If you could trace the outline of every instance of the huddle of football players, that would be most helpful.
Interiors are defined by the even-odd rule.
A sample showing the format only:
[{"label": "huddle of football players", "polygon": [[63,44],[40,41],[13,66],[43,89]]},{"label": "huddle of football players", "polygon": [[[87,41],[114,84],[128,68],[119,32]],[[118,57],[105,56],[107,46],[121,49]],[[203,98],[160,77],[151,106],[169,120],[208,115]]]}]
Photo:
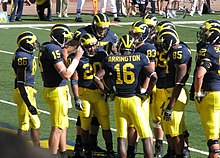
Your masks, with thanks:
[{"label": "huddle of football players", "polygon": [[[91,158],[98,153],[111,158],[134,158],[137,150],[137,143],[141,138],[145,158],[161,157],[168,158],[189,158],[188,140],[189,134],[186,127],[185,118],[185,108],[189,99],[194,100],[205,131],[210,158],[217,158],[220,151],[218,142],[220,125],[220,101],[218,97],[220,93],[219,61],[220,45],[220,23],[215,20],[207,20],[201,27],[198,36],[196,66],[194,72],[194,79],[189,98],[188,91],[185,86],[190,74],[192,59],[190,48],[185,43],[181,41],[174,25],[171,21],[165,20],[159,22],[154,15],[146,15],[139,21],[134,22],[126,33],[118,39],[117,35],[110,29],[110,20],[106,14],[98,13],[93,18],[92,24],[79,29],[72,33],[69,27],[63,24],[56,24],[51,28],[50,35],[51,41],[39,44],[37,37],[31,32],[22,32],[17,39],[18,48],[15,53],[12,63],[16,76],[14,94],[14,100],[18,107],[18,135],[25,137],[25,133],[31,128],[31,138],[35,146],[40,146],[39,137],[40,120],[34,97],[35,92],[34,85],[34,77],[37,67],[34,56],[35,49],[39,48],[38,62],[43,82],[43,98],[50,110],[51,130],[49,140],[49,148],[53,158],[58,158],[59,153],[62,158],[68,158],[66,150],[66,132],[69,125],[68,118],[68,108],[72,108],[71,97],[66,80],[70,80],[75,106],[78,111],[76,126],[76,142],[73,157],[78,158],[82,157]],[[109,105],[110,97],[114,102],[114,119],[117,132],[117,155],[114,151],[112,133],[110,127],[110,114]],[[97,138],[100,125],[106,146],[105,150],[99,147]],[[167,154],[164,153],[163,140],[165,134],[168,143]],[[153,133],[150,126],[150,114],[152,118]],[[153,149],[153,135],[155,139],[155,149]]]}]

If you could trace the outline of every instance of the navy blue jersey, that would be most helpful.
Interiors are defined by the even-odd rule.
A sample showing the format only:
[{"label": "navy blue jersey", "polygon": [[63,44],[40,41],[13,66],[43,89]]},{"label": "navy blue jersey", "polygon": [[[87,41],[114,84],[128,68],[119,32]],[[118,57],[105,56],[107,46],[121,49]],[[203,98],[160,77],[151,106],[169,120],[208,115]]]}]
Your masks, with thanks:
[{"label": "navy blue jersey", "polygon": [[187,73],[184,77],[182,83],[185,83],[187,80],[189,76],[191,67],[192,59],[191,52],[185,44],[180,44],[180,46],[176,49],[171,49],[169,52],[167,60],[168,71],[166,71],[166,75],[165,88],[174,87],[175,85],[175,78],[176,70],[174,65],[177,64],[186,64],[187,66]]},{"label": "navy blue jersey", "polygon": [[156,52],[156,47],[153,45],[149,43],[145,43],[137,47],[135,47],[135,52],[140,52],[146,55],[147,55],[147,56],[150,60],[150,62],[155,62]]},{"label": "navy blue jersey", "polygon": [[98,52],[105,52],[105,51],[109,54],[111,53],[111,49],[113,44],[117,43],[118,39],[117,35],[112,31],[110,30],[108,30],[105,36],[105,37],[100,39],[94,31],[93,27],[91,26],[93,25],[89,25],[83,28],[80,28],[77,30],[81,32],[80,36],[81,36],[87,33],[94,35],[97,38],[98,42]]},{"label": "navy blue jersey", "polygon": [[207,72],[204,77],[203,82],[202,89],[205,91],[220,91],[220,60],[219,62],[220,56],[220,48],[212,45],[208,45],[201,49],[200,50],[198,56],[199,54],[199,59],[202,60],[203,58],[207,58],[210,59],[211,63],[211,67]]},{"label": "navy blue jersey", "polygon": [[41,49],[39,53],[39,65],[42,77],[44,83],[44,87],[54,87],[65,86],[66,84],[66,80],[63,79],[57,71],[54,66],[56,63],[64,61],[63,60],[63,55],[61,47],[52,43],[46,42],[42,44]]},{"label": "navy blue jersey", "polygon": [[142,53],[132,53],[134,54],[124,55],[111,55],[105,58],[103,62],[103,68],[106,72],[107,74],[111,72],[115,83],[115,85],[117,96],[126,97],[134,96],[136,94],[136,90],[139,85],[139,77],[141,70],[144,66],[149,66],[149,59]]},{"label": "navy blue jersey", "polygon": [[167,58],[168,54],[164,53],[157,52],[156,60],[156,64],[155,71],[157,73],[158,79],[156,85],[157,88],[165,88],[166,76],[166,71],[168,71],[167,60]]},{"label": "navy blue jersey", "polygon": [[[143,43],[143,44],[137,47],[135,47],[135,52],[139,52],[145,54],[147,56],[150,61],[151,62],[155,62],[156,54],[156,47],[153,45],[149,43]],[[145,81],[146,75],[144,70],[142,70],[139,77],[139,82],[140,86],[143,85],[144,81]],[[138,91],[141,88],[137,88]]]},{"label": "navy blue jersey", "polygon": [[[33,53],[29,53],[22,51],[24,50],[18,49],[17,49],[14,55],[12,62],[12,66],[17,77],[17,69],[20,67],[21,68],[25,68],[26,74],[25,79],[25,86],[29,86],[34,87],[34,76],[36,71],[37,65],[35,60],[34,57]],[[17,78],[16,76],[14,83],[15,83],[15,88],[17,88]]]},{"label": "navy blue jersey", "polygon": [[[98,72],[101,68],[103,59],[107,56],[106,53],[102,52],[101,52],[99,53],[98,53],[93,57],[82,56],[76,69],[76,70],[78,74],[78,86],[81,87],[91,89],[97,89],[96,85],[93,82],[93,77],[96,72]],[[68,56],[68,61],[72,61],[74,57],[74,55],[73,53]]]}]

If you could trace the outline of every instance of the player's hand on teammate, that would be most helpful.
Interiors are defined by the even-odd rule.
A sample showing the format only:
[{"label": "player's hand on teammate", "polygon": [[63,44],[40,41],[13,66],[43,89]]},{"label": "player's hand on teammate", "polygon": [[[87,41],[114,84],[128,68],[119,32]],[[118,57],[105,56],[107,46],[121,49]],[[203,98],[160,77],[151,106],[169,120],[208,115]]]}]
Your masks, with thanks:
[{"label": "player's hand on teammate", "polygon": [[29,112],[33,115],[34,115],[38,114],[37,110],[33,105],[29,105],[28,108]]},{"label": "player's hand on teammate", "polygon": [[83,104],[80,98],[78,97],[74,97],[75,103],[75,108],[78,110],[83,110],[84,105]]}]

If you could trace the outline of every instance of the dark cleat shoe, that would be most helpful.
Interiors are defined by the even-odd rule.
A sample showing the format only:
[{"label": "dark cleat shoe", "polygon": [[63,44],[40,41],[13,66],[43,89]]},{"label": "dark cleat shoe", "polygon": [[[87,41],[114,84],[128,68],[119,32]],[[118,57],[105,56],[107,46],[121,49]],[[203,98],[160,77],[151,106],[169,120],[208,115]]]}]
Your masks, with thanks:
[{"label": "dark cleat shoe", "polygon": [[117,158],[116,153],[112,150],[108,151],[107,150],[107,154],[108,158]]},{"label": "dark cleat shoe", "polygon": [[97,153],[101,153],[105,154],[106,152],[107,151],[103,149],[97,145],[90,148],[93,148],[91,149],[92,153],[95,153],[93,154]]},{"label": "dark cleat shoe", "polygon": [[93,158],[92,153],[89,151],[86,152],[85,150],[85,156],[84,154],[85,158]]},{"label": "dark cleat shoe", "polygon": [[191,157],[190,154],[190,149],[189,151],[188,147],[184,147],[183,152],[183,156],[184,154],[183,158],[190,158]]},{"label": "dark cleat shoe", "polygon": [[157,145],[159,146],[155,146],[155,152],[154,157],[157,157],[162,158],[164,156],[164,152],[163,145]]},{"label": "dark cleat shoe", "polygon": [[84,157],[83,154],[83,148],[81,143],[76,141],[75,147],[74,150],[73,158],[80,158]]},{"label": "dark cleat shoe", "polygon": [[114,21],[118,22],[122,22],[121,21],[118,17],[113,19],[115,20]]},{"label": "dark cleat shoe", "polygon": [[80,17],[76,17],[75,20],[75,22],[83,22],[84,20]]},{"label": "dark cleat shoe", "polygon": [[21,22],[23,20],[20,18],[16,18],[15,21],[17,21]]}]

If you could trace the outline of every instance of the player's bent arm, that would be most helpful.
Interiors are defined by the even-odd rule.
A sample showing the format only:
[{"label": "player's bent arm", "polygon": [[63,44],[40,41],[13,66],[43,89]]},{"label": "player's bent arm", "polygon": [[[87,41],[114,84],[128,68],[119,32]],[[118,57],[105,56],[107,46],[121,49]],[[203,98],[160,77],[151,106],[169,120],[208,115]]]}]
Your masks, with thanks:
[{"label": "player's bent arm", "polygon": [[179,96],[182,89],[185,85],[185,83],[188,78],[184,77],[187,76],[187,65],[185,64],[176,64],[174,65],[176,70],[175,79],[175,85],[171,96],[170,103],[168,105],[168,109],[172,109],[176,102]]},{"label": "player's bent arm", "polygon": [[66,67],[68,66],[68,60],[67,62],[68,52],[67,48],[63,48],[62,50],[63,54],[63,61]]},{"label": "player's bent arm", "polygon": [[98,88],[104,93],[105,93],[105,89],[104,85],[101,80],[102,80],[105,75],[105,70],[103,69],[101,69],[94,75],[93,80],[93,81]]},{"label": "player's bent arm", "polygon": [[25,78],[26,74],[26,70],[25,69],[27,68],[22,67],[24,68],[18,68],[17,71],[17,86],[19,89],[21,96],[25,103],[27,107],[31,106],[30,99],[29,101],[28,95],[25,88],[25,83],[26,79]]},{"label": "player's bent arm", "polygon": [[[147,90],[150,80],[150,78],[146,78],[142,86],[143,89],[146,90]],[[150,62],[149,66],[153,69],[154,72],[155,70],[155,62]]]},{"label": "player's bent arm", "polygon": [[71,86],[74,97],[79,97],[78,90],[78,73],[79,72],[75,71],[72,76],[71,79]]},{"label": "player's bent arm", "polygon": [[147,78],[146,76],[145,82],[148,82],[146,80],[149,80],[150,78],[149,84],[147,88],[146,94],[147,92],[147,94],[151,94],[151,93],[153,89],[156,84],[158,78],[156,72],[154,71],[153,70],[150,66],[144,66],[144,68],[147,73]]},{"label": "player's bent arm", "polygon": [[203,83],[204,74],[205,75],[207,71],[203,66],[199,66],[197,69],[196,74],[195,72],[194,83],[195,91],[196,93],[201,92],[201,88]]},{"label": "player's bent arm", "polygon": [[73,74],[78,65],[80,58],[82,57],[83,51],[81,47],[78,47],[77,52],[75,54],[74,58],[68,68],[67,69],[65,65],[62,61],[55,64],[54,66],[57,71],[61,76],[62,78],[66,80],[70,79],[70,78]]}]

